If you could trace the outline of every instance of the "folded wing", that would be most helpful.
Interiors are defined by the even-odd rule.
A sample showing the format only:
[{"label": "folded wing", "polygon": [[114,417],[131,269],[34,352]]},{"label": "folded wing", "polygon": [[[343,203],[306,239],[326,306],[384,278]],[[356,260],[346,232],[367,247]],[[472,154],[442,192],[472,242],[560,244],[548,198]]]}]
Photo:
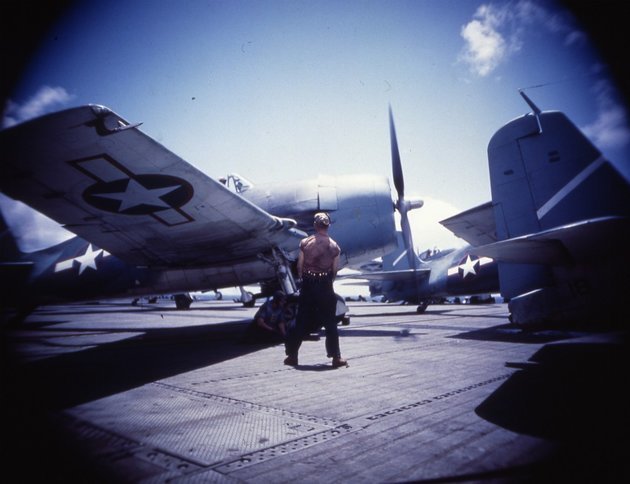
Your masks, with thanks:
[{"label": "folded wing", "polygon": [[479,206],[470,209],[444,220],[439,222],[454,234],[474,246],[492,243],[497,240],[495,222],[492,202],[488,202]]}]

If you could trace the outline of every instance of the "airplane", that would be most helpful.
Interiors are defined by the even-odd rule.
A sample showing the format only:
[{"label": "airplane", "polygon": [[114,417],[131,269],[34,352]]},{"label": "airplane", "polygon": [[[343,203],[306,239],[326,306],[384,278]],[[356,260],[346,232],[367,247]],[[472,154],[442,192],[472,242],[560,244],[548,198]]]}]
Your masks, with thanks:
[{"label": "airplane", "polygon": [[494,134],[487,145],[492,201],[442,221],[442,225],[472,245],[471,255],[492,258],[497,261],[501,294],[508,302],[511,323],[523,327],[556,325],[627,324],[628,306],[625,302],[625,294],[630,278],[622,266],[630,251],[630,186],[627,180],[561,111],[541,111],[521,89],[520,94],[532,111],[509,122]]},{"label": "airplane", "polygon": [[430,302],[440,297],[485,294],[499,291],[499,286],[496,262],[488,257],[479,257],[470,253],[471,247],[443,251],[429,255],[422,259],[416,254],[408,216],[408,210],[422,207],[422,202],[415,200],[408,203],[404,197],[404,179],[393,114],[390,106],[389,115],[390,139],[394,180],[399,197],[401,221],[401,231],[397,231],[397,249],[382,257],[382,263],[375,266],[373,261],[362,266],[363,270],[359,273],[350,273],[342,275],[339,279],[357,279],[371,281],[372,288],[380,290],[386,301],[402,301],[412,304],[417,304],[417,313],[424,313]]},{"label": "airplane", "polygon": [[126,296],[176,294],[176,307],[186,309],[192,300],[187,292],[260,284],[266,294],[279,287],[289,294],[297,292],[293,275],[299,241],[311,231],[314,212],[327,211],[332,220],[330,232],[342,248],[340,267],[359,264],[391,251],[395,245],[394,211],[410,209],[415,204],[400,194],[394,202],[387,177],[364,175],[322,177],[312,180],[254,185],[235,174],[221,181],[209,177],[138,129],[141,123],[131,124],[105,106],[91,104],[59,111],[0,131],[0,190],[10,198],[21,201],[59,223],[78,236],[38,252],[22,253],[3,220],[1,238],[2,306],[17,309],[18,320],[38,305],[57,302]]},{"label": "airplane", "polygon": [[[432,297],[500,292],[508,304],[510,322],[521,327],[580,324],[607,319],[613,324],[627,320],[628,312],[624,297],[630,278],[618,264],[628,255],[630,244],[630,189],[628,182],[602,154],[563,113],[556,111],[542,112],[523,91],[519,92],[533,112],[515,119],[498,130],[487,145],[493,200],[439,222],[471,245],[446,251],[421,259],[415,253],[410,231],[403,226],[401,249],[383,257],[382,271],[368,271],[347,276],[379,282],[386,299],[392,301],[402,300],[419,305],[417,311],[423,313]],[[391,150],[398,151],[394,135]],[[390,114],[390,129],[395,130]]]},{"label": "airplane", "polygon": [[347,273],[340,277],[344,279],[359,279],[369,281],[370,292],[372,296],[380,294],[385,302],[395,302],[402,301],[408,304],[416,304],[418,313],[422,314],[433,301],[441,301],[444,297],[459,296],[479,296],[499,292],[498,265],[492,258],[471,255],[471,246],[432,251],[428,250],[419,255],[414,253],[416,264],[415,269],[409,267],[407,255],[408,251],[404,246],[402,232],[397,232],[398,250],[383,256],[381,263],[367,270],[368,264],[364,264],[360,273]]}]

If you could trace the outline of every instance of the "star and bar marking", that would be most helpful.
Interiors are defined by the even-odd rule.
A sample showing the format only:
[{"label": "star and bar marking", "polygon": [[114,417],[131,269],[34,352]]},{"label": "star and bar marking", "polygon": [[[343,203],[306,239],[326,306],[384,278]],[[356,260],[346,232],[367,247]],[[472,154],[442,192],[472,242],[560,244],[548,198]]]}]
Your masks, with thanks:
[{"label": "star and bar marking", "polygon": [[143,205],[164,208],[166,209],[173,208],[159,197],[164,196],[179,188],[179,185],[162,188],[148,189],[135,180],[130,178],[126,188],[124,192],[94,194],[91,196],[106,198],[120,201],[119,212],[123,212],[128,209]]},{"label": "star and bar marking", "polygon": [[448,269],[447,274],[449,276],[453,275],[458,274],[464,279],[469,275],[473,276],[477,275],[477,271],[480,267],[489,263],[493,262],[493,259],[486,257],[477,258],[473,259],[469,254],[463,259],[461,260],[459,264]]},{"label": "star and bar marking", "polygon": [[192,222],[193,218],[181,208],[192,199],[194,192],[192,185],[185,180],[171,175],[153,174],[136,174],[107,154],[103,153],[95,156],[69,161],[69,164],[96,182],[84,190],[83,197],[86,202],[97,209],[123,215],[147,215],[168,226],[172,226]]},{"label": "star and bar marking", "polygon": [[97,265],[96,261],[99,256],[105,257],[110,255],[106,250],[93,248],[91,242],[86,249],[84,254],[62,261],[55,263],[55,273],[56,273],[71,269],[78,264],[79,268],[79,276],[87,269],[97,270]]}]

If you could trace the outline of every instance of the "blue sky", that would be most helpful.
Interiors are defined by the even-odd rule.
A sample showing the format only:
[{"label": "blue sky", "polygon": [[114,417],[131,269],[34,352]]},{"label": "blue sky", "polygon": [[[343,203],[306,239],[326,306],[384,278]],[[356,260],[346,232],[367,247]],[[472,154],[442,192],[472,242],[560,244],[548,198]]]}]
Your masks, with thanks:
[{"label": "blue sky", "polygon": [[[140,129],[215,179],[234,171],[255,183],[299,180],[325,174],[373,173],[391,177],[387,111],[390,103],[394,111],[408,195],[424,198],[425,206],[412,214],[415,243],[421,248],[459,244],[434,222],[490,200],[486,150],[490,137],[504,123],[530,110],[517,93],[522,87],[540,108],[564,110],[610,159],[628,173],[627,153],[630,139],[626,113],[604,66],[586,35],[568,12],[549,1],[519,0],[513,1],[445,0],[403,1],[115,1],[78,3],[48,33],[7,104],[3,121],[5,127],[45,113],[87,103],[104,104],[131,122],[144,122]],[[48,231],[27,230],[33,249],[55,239]],[[14,218],[26,217],[24,208],[12,206],[10,212]]]}]

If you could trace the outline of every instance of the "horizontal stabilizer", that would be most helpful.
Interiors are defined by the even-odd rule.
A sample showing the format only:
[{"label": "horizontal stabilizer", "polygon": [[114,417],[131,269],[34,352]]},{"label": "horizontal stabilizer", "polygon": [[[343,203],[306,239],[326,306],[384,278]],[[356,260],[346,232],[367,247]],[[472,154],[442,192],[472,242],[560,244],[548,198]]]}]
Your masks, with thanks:
[{"label": "horizontal stabilizer", "polygon": [[471,254],[490,257],[499,262],[554,265],[566,265],[578,260],[582,261],[612,256],[626,250],[630,241],[630,220],[626,217],[603,217],[596,219],[586,220],[571,224],[478,247],[471,250]]},{"label": "horizontal stabilizer", "polygon": [[439,223],[452,232],[456,236],[461,238],[470,244],[476,246],[493,243],[497,240],[496,233],[496,229],[492,202],[488,202],[441,221]]}]

